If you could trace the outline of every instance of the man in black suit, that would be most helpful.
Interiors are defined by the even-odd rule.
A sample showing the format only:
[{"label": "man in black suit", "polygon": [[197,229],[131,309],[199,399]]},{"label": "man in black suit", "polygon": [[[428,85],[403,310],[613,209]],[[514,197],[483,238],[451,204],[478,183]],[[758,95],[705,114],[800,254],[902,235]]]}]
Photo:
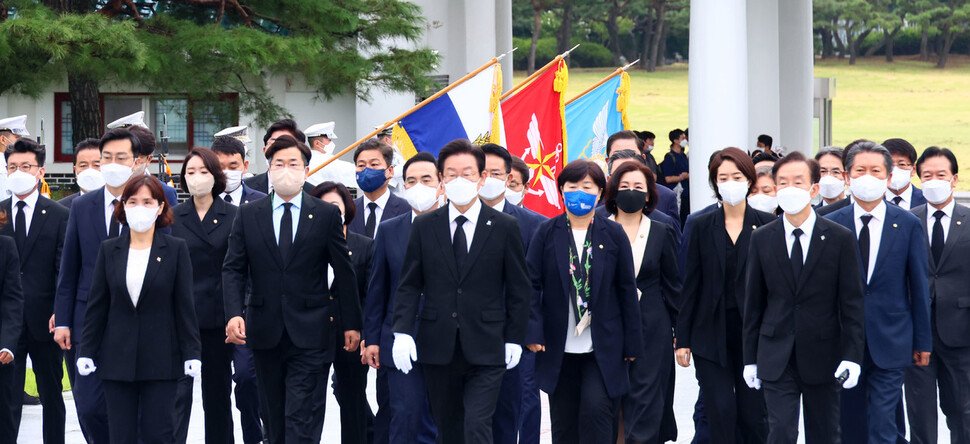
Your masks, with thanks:
[{"label": "man in black suit", "polygon": [[[283,119],[272,124],[267,130],[263,138],[264,146],[262,149],[264,156],[271,145],[280,137],[284,135],[289,135],[301,143],[305,143],[306,138],[303,132],[299,130],[296,122],[291,119]],[[272,190],[272,184],[269,179],[268,172],[264,172],[245,179],[242,182],[250,188],[265,194],[269,194]],[[303,191],[309,193],[314,187],[308,183],[304,182],[303,187]],[[269,162],[268,156],[266,161]]]},{"label": "man in black suit", "polygon": [[884,141],[882,145],[889,150],[894,163],[894,167],[891,174],[890,182],[886,196],[887,201],[906,210],[910,210],[926,203],[922,190],[911,184],[912,179],[915,174],[914,164],[917,160],[917,153],[912,144],[902,138],[893,138]]},{"label": "man in black suit", "polygon": [[824,147],[815,156],[815,160],[819,164],[821,177],[819,184],[820,203],[815,208],[820,216],[850,205],[852,200],[845,195],[845,191],[847,175],[843,164],[844,149],[837,147]]},{"label": "man in black suit", "polygon": [[967,289],[970,285],[970,263],[966,259],[970,253],[970,209],[955,202],[952,192],[957,183],[958,164],[955,155],[947,148],[928,147],[916,163],[916,170],[922,182],[924,195],[929,204],[916,207],[912,212],[919,218],[928,237],[930,294],[933,343],[933,352],[926,367],[908,367],[904,386],[911,431],[911,440],[915,443],[936,443],[938,439],[937,389],[939,385],[940,407],[946,417],[951,443],[970,444],[970,335],[970,300],[967,296]]},{"label": "man in black suit", "polygon": [[747,291],[744,307],[743,335],[744,375],[749,387],[759,389],[763,383],[769,428],[768,443],[796,443],[798,434],[799,398],[804,400],[806,442],[839,442],[839,384],[836,379],[844,371],[848,371],[845,388],[854,387],[859,380],[864,347],[862,283],[859,276],[859,257],[852,232],[832,221],[817,217],[810,203],[818,193],[819,164],[795,151],[775,163],[772,171],[778,190],[778,199],[785,216],[753,232],[748,258]]},{"label": "man in black suit", "polygon": [[356,177],[357,185],[364,194],[353,201],[360,215],[354,219],[348,227],[349,231],[374,238],[378,232],[380,223],[396,216],[410,212],[410,207],[407,201],[391,193],[387,187],[394,174],[393,157],[394,151],[390,146],[375,139],[369,139],[358,146],[353,154],[357,172]]},{"label": "man in black suit", "polygon": [[[21,280],[24,293],[24,327],[17,346],[15,383],[20,387],[24,385],[26,358],[30,356],[43,409],[44,443],[63,443],[65,430],[65,407],[62,396],[63,356],[59,346],[54,341],[49,323],[53,317],[55,278],[58,272],[69,210],[40,195],[38,184],[45,173],[46,150],[28,138],[22,138],[5,150],[8,175],[7,185],[13,195],[0,204],[11,222],[1,227],[0,234],[15,239],[20,259]],[[22,410],[22,402],[14,402],[10,406],[14,424],[19,428]]]},{"label": "man in black suit", "polygon": [[58,200],[57,202],[69,209],[74,199],[88,192],[94,191],[104,186],[104,181],[100,171],[100,161],[99,140],[95,138],[87,138],[75,145],[74,150],[73,169],[74,169],[76,184],[78,185],[79,191]]},{"label": "man in black suit", "polygon": [[[269,440],[274,443],[319,442],[324,420],[327,374],[321,370],[329,367],[335,354],[335,317],[339,315],[344,326],[344,348],[349,351],[357,350],[362,320],[355,276],[344,237],[338,207],[313,198],[302,191],[310,154],[309,147],[289,136],[281,136],[266,151],[270,161],[270,177],[274,190],[272,196],[241,207],[234,222],[223,270],[224,298],[227,321],[226,331],[229,342],[247,345],[253,350],[260,397],[264,408]],[[336,294],[331,292],[328,283],[328,265],[334,269]],[[333,312],[333,300],[338,297],[340,314]],[[251,293],[247,294],[247,283],[251,283]]]},{"label": "man in black suit", "polygon": [[397,368],[407,373],[415,360],[420,363],[425,374],[431,407],[442,443],[493,444],[492,421],[504,371],[516,367],[520,358],[528,319],[530,288],[521,233],[515,218],[483,205],[478,198],[478,191],[484,181],[485,157],[481,149],[465,139],[456,139],[445,145],[439,153],[438,168],[450,205],[415,219],[409,239],[401,280],[395,299],[392,355]]},{"label": "man in black suit", "polygon": [[245,160],[246,154],[245,144],[236,138],[224,136],[215,139],[210,147],[219,157],[221,167],[227,178],[226,190],[220,194],[220,198],[236,206],[252,202],[266,196],[266,193],[258,191],[246,185],[242,178],[248,170],[249,162]]}]

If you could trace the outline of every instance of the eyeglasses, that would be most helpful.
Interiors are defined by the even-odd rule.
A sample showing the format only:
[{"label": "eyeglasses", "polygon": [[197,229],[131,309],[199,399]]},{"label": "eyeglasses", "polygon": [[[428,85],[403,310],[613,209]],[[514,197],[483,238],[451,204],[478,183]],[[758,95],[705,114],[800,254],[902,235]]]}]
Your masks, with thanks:
[{"label": "eyeglasses", "polygon": [[39,165],[25,164],[20,165],[7,165],[7,169],[8,173],[13,173],[19,170],[24,172],[29,173],[35,168],[39,167]]}]

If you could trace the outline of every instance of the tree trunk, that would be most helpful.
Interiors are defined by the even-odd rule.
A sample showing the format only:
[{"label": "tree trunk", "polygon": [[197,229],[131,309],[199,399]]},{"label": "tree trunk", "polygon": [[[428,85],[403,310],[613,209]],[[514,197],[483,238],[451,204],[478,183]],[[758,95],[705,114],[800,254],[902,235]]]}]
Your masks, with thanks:
[{"label": "tree trunk", "polygon": [[943,30],[942,37],[944,42],[942,50],[938,53],[938,61],[936,67],[940,69],[945,68],[952,45],[959,33],[952,33],[948,27]]},{"label": "tree trunk", "polygon": [[666,1],[657,1],[656,18],[652,35],[650,47],[650,53],[648,58],[647,69],[648,72],[654,72],[658,66],[663,66],[663,53],[661,50],[661,44],[666,34]]},{"label": "tree trunk", "polygon": [[898,27],[886,36],[885,56],[887,62],[892,63],[894,60],[894,40],[895,36],[899,31],[902,27]]},{"label": "tree trunk", "polygon": [[640,59],[641,61],[638,66],[639,69],[647,70],[649,63],[651,51],[654,21],[653,14],[653,10],[649,11],[643,28],[643,32],[641,40],[641,45]]},{"label": "tree trunk", "polygon": [[877,44],[872,46],[865,52],[864,57],[870,57],[874,55],[879,50],[883,48],[886,43],[888,39],[888,33],[884,32],[884,36]]},{"label": "tree trunk", "polygon": [[536,66],[536,50],[542,24],[541,17],[542,10],[540,2],[537,0],[533,0],[534,24],[532,39],[529,52],[527,70],[530,75],[535,72]]},{"label": "tree trunk", "polygon": [[832,56],[834,51],[831,32],[828,28],[819,28],[819,33],[822,46],[822,51],[821,58],[824,59],[828,58]]},{"label": "tree trunk", "polygon": [[89,137],[97,138],[101,136],[103,126],[100,110],[99,87],[97,82],[80,74],[74,73],[68,73],[68,80],[69,99],[71,104],[72,144],[76,144],[82,140]]},{"label": "tree trunk", "polygon": [[920,56],[919,59],[921,61],[929,61],[929,51],[928,32],[924,26],[921,30]]},{"label": "tree trunk", "polygon": [[560,55],[571,48],[571,30],[573,22],[572,11],[572,0],[562,0],[563,10],[561,24],[557,32],[557,51]]},{"label": "tree trunk", "polygon": [[833,29],[832,33],[836,46],[838,50],[839,57],[840,59],[844,58],[847,53],[845,44],[839,34],[837,28],[831,28]]},{"label": "tree trunk", "polygon": [[850,38],[850,65],[855,65],[856,61],[858,57],[859,46],[865,39],[869,34],[872,30],[866,30],[854,38]]},{"label": "tree trunk", "polygon": [[661,67],[666,65],[665,54],[666,56],[666,46],[669,35],[670,29],[671,28],[665,25],[660,34],[660,39],[658,48],[658,52],[656,56],[656,66]]},{"label": "tree trunk", "polygon": [[618,32],[618,26],[617,22],[619,11],[619,0],[613,0],[610,7],[606,24],[609,37],[609,48],[612,52],[614,65],[619,65],[621,54]]}]

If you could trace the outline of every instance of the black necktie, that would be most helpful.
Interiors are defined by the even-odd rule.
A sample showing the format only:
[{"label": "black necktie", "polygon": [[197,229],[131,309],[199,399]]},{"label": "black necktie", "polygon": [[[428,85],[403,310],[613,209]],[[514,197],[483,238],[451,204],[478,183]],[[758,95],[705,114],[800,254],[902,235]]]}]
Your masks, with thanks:
[{"label": "black necktie", "polygon": [[370,202],[366,207],[370,210],[365,222],[365,235],[370,238],[374,238],[375,231],[376,225],[376,210],[379,206],[374,202]]},{"label": "black necktie", "polygon": [[453,238],[453,247],[456,264],[459,271],[461,271],[466,257],[467,257],[468,251],[466,236],[462,225],[468,220],[464,215],[459,215],[455,220],[457,226]]},{"label": "black necktie", "polygon": [[[108,236],[109,238],[113,238],[118,236],[120,231],[119,230],[119,224],[114,214],[112,214],[109,227]],[[117,207],[118,200],[114,199],[111,203],[112,207]]]},{"label": "black necktie", "polygon": [[942,223],[942,218],[945,214],[942,210],[937,210],[933,215],[936,219],[933,228],[931,242],[931,251],[933,255],[935,264],[938,266],[942,254],[945,241]]},{"label": "black necktie", "polygon": [[803,250],[800,241],[800,237],[804,234],[803,230],[799,228],[795,228],[792,233],[795,239],[791,251],[791,255],[790,259],[791,261],[793,274],[796,282],[798,281],[803,265]]},{"label": "black necktie", "polygon": [[230,194],[227,193],[224,198],[224,200],[228,203],[232,203],[233,201],[233,200]]},{"label": "black necktie", "polygon": [[17,246],[19,252],[23,257],[23,246],[27,237],[26,233],[27,229],[26,224],[25,210],[26,202],[20,200],[16,205],[18,209],[15,218],[15,239]]},{"label": "black necktie", "polygon": [[861,259],[862,263],[863,279],[866,283],[868,280],[870,244],[870,238],[868,224],[874,216],[867,214],[860,217],[863,224],[863,226],[860,231],[858,239]]},{"label": "black necktie", "polygon": [[292,244],[293,234],[291,208],[293,204],[289,202],[283,203],[283,213],[280,224],[279,231],[279,238],[278,242],[280,254],[284,262],[287,260],[289,251]]},{"label": "black necktie", "polygon": [[899,207],[902,200],[902,197],[900,196],[894,196],[892,200],[893,204]]}]

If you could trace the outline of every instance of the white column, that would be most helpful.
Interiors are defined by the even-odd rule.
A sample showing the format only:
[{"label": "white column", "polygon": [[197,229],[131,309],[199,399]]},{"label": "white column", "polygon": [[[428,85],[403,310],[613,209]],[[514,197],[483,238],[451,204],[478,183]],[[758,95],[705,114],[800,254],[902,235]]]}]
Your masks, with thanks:
[{"label": "white column", "polygon": [[[495,7],[496,55],[510,51],[513,47],[512,38],[512,9],[511,0],[495,0]],[[501,61],[502,66],[503,90],[508,91],[513,85],[513,54],[509,54],[506,58]]]},{"label": "white column", "polygon": [[774,36],[779,35],[778,16],[779,7],[777,0],[747,0],[747,39],[748,57],[747,61],[748,73],[748,133],[745,145],[738,147],[750,151],[756,147],[756,138],[762,133],[777,139],[780,132],[780,110],[779,63],[779,42]]},{"label": "white column", "polygon": [[748,85],[746,0],[690,0],[690,42],[689,87],[690,169],[691,182],[690,199],[692,212],[714,203],[713,193],[707,182],[707,164],[710,156],[714,151],[730,146],[745,147],[748,139]]},{"label": "white column", "polygon": [[[464,31],[463,48],[465,55],[465,63],[461,72],[454,72],[450,81],[454,81],[480,66],[497,55],[497,45],[498,39],[496,34],[497,26],[496,14],[497,10],[495,3],[502,0],[485,1],[481,0],[465,0],[464,7],[463,27]],[[511,25],[509,25],[509,44],[511,44]]]},{"label": "white column", "polygon": [[799,151],[808,156],[812,155],[813,127],[813,70],[814,54],[812,26],[812,0],[787,0],[779,2],[778,16],[779,56],[778,60],[780,87],[780,133],[776,143],[787,148],[787,152]]}]

